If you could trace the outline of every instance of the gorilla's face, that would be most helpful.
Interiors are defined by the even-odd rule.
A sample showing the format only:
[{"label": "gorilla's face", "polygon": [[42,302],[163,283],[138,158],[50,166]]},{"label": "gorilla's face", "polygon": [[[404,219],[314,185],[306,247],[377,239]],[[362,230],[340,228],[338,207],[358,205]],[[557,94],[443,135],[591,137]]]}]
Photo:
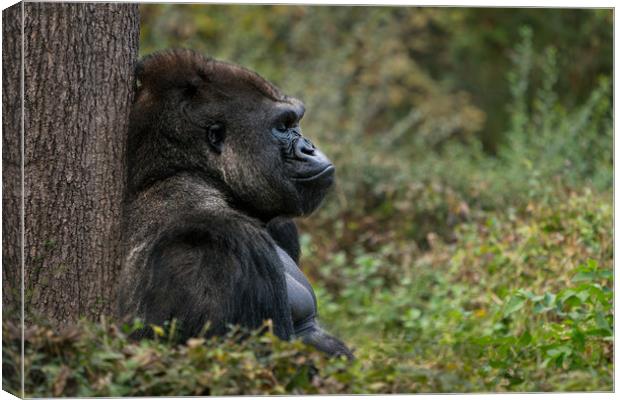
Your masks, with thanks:
[{"label": "gorilla's face", "polygon": [[238,114],[228,122],[232,134],[222,140],[220,135],[213,135],[212,144],[220,144],[222,157],[223,177],[244,209],[267,220],[277,216],[296,216],[307,215],[316,209],[324,198],[334,181],[335,168],[329,159],[307,138],[302,135],[300,123],[305,111],[303,103],[295,98],[284,97],[276,101],[266,98],[254,101],[254,107],[248,108],[238,105],[240,112],[245,112],[245,116]]},{"label": "gorilla's face", "polygon": [[302,102],[282,94],[279,89],[255,73],[239,66],[207,58],[188,50],[173,50],[161,52],[145,58],[137,68],[137,76],[141,84],[131,116],[132,133],[128,143],[130,187],[139,188],[154,182],[183,172],[202,176],[223,192],[231,206],[247,214],[265,220],[280,216],[306,216],[318,207],[334,180],[334,167],[324,154],[302,135],[300,125],[305,110]]},{"label": "gorilla's face", "polygon": [[294,185],[302,213],[307,214],[316,209],[333,183],[335,168],[328,158],[308,139],[302,136],[300,123],[305,111],[304,105],[298,99],[287,98],[287,102],[280,104],[271,125],[271,134],[277,141],[281,156],[284,171],[287,178]]}]

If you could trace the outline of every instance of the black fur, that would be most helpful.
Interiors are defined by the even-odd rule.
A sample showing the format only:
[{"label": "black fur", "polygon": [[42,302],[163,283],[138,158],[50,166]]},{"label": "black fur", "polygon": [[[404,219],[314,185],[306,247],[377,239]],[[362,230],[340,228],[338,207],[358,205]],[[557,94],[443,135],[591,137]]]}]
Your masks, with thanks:
[{"label": "black fur", "polygon": [[[327,158],[300,134],[299,121],[305,112],[299,100],[285,96],[274,86],[256,74],[241,67],[207,58],[188,50],[173,50],[154,54],[142,60],[136,70],[140,86],[131,115],[128,142],[128,184],[123,217],[126,255],[120,283],[118,314],[126,321],[139,318],[149,324],[163,325],[166,321],[177,320],[181,338],[197,336],[209,322],[208,335],[219,335],[235,324],[248,328],[257,328],[266,320],[272,320],[275,334],[284,339],[299,337],[330,354],[352,355],[343,343],[324,332],[316,321],[316,301],[311,287],[297,266],[300,252],[297,228],[290,218],[309,214],[320,204],[333,180],[333,168]],[[136,335],[147,335],[150,330],[145,328]]]},{"label": "black fur", "polygon": [[277,218],[267,223],[267,230],[271,236],[280,247],[287,252],[287,253],[298,265],[301,252],[299,241],[297,226],[291,219],[283,218]]}]

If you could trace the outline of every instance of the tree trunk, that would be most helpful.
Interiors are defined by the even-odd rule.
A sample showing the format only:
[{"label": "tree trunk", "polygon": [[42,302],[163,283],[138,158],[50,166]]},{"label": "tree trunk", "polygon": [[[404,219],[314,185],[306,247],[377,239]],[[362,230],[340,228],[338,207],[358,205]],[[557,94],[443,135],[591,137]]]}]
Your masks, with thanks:
[{"label": "tree trunk", "polygon": [[21,46],[22,42],[21,19],[21,3],[3,10],[2,75],[2,190],[2,249],[3,271],[2,313],[4,321],[11,320],[18,325],[20,321],[21,303],[21,194],[21,132],[22,128],[21,109],[21,63],[22,59]]},{"label": "tree trunk", "polygon": [[[139,34],[138,4],[25,3],[23,9],[3,11],[4,40],[3,57],[4,90],[3,95],[3,204],[3,286],[5,307],[20,303],[13,289],[21,285],[21,260],[20,237],[24,234],[24,296],[27,319],[41,317],[58,325],[73,321],[80,317],[96,318],[102,314],[110,314],[116,291],[116,281],[121,265],[121,245],[120,214],[125,184],[125,147],[128,118],[134,87],[133,67],[137,57]],[[24,98],[24,156],[22,161],[20,147],[21,96],[19,86],[22,17],[24,32]],[[19,222],[23,195],[24,226]],[[23,193],[20,185],[23,171]]]}]

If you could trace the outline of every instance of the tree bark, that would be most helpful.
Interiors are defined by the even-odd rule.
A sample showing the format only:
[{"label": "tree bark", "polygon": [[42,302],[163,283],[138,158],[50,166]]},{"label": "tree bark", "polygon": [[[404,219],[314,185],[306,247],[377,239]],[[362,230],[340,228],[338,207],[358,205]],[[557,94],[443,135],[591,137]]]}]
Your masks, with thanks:
[{"label": "tree bark", "polygon": [[[24,3],[24,157],[23,162],[24,190],[21,194],[19,182],[21,157],[16,149],[20,141],[18,122],[21,109],[13,103],[21,97],[12,79],[4,86],[3,105],[3,130],[3,178],[6,183],[3,187],[3,291],[20,285],[21,267],[19,240],[22,234],[19,221],[22,194],[24,203],[24,274],[26,319],[35,319],[41,317],[59,326],[82,317],[94,319],[103,314],[110,314],[116,291],[116,281],[121,265],[121,205],[125,183],[125,146],[129,112],[135,86],[133,68],[137,57],[139,36],[138,4]],[[13,55],[21,48],[21,21],[5,11],[3,15],[5,45],[3,49],[3,70],[5,81],[18,75],[20,64]],[[3,302],[14,305],[15,297],[3,296]]]},{"label": "tree bark", "polygon": [[22,16],[21,4],[17,4],[4,10],[2,15],[3,19],[2,68],[3,77],[2,82],[2,218],[2,247],[3,273],[2,312],[4,321],[10,320],[17,325],[20,321],[21,303],[21,196],[21,137],[22,125],[21,110],[22,32],[21,28]]}]

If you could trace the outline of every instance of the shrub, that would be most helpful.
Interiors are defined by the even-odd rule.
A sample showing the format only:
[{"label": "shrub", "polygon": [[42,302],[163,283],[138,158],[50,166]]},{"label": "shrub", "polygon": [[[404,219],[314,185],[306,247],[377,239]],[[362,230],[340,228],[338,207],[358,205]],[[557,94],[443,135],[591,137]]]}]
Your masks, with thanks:
[{"label": "shrub", "polygon": [[[333,375],[344,374],[345,361],[337,359],[329,361],[321,354],[298,342],[283,342],[264,329],[253,332],[234,329],[225,337],[208,339],[191,339],[180,345],[160,327],[155,329],[158,334],[156,339],[137,342],[128,339],[126,333],[131,330],[126,326],[121,329],[103,320],[98,324],[83,321],[58,333],[44,325],[29,325],[25,331],[25,395],[29,397],[69,396],[76,397],[124,396],[270,394],[325,393],[347,390],[347,384],[339,382]],[[6,322],[3,326],[3,388],[19,396],[21,387],[20,376],[21,329]]]},{"label": "shrub", "polygon": [[439,238],[433,239],[430,249],[417,256],[411,249],[394,243],[371,253],[359,248],[351,253],[343,250],[325,258],[310,239],[306,239],[304,248],[305,260],[324,266],[316,269],[319,305],[324,322],[342,337],[347,338],[360,350],[360,358],[373,360],[370,365],[379,369],[379,360],[387,361],[403,370],[428,367],[424,383],[410,379],[407,374],[395,376],[393,382],[384,386],[387,391],[489,391],[610,390],[612,381],[613,327],[612,300],[612,261],[613,257],[612,208],[608,196],[587,191],[559,194],[548,205],[532,203],[521,208],[484,213],[480,218],[458,225],[454,243],[446,243]]}]

